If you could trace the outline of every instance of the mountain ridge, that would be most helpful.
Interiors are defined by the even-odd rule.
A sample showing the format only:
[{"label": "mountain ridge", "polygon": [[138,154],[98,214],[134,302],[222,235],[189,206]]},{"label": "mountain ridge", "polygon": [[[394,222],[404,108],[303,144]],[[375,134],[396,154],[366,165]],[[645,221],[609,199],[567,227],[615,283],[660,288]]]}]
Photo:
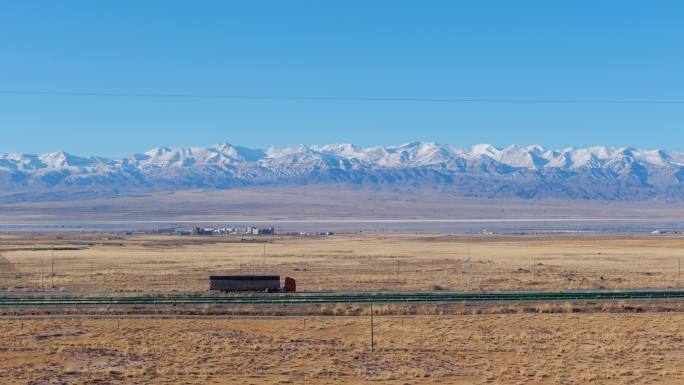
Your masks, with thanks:
[{"label": "mountain ridge", "polygon": [[220,189],[254,186],[329,184],[411,190],[426,188],[454,192],[464,196],[492,198],[506,197],[617,200],[641,200],[658,198],[684,200],[684,153],[657,149],[646,150],[629,147],[612,147],[598,146],[583,148],[548,149],[537,145],[525,146],[513,145],[501,148],[487,144],[478,144],[466,149],[430,142],[412,142],[396,146],[361,147],[349,143],[255,149],[224,143],[203,147],[179,148],[157,147],[142,153],[116,159],[93,156],[81,156],[62,151],[45,154],[27,154],[9,153],[0,155],[0,186],[6,191],[42,192],[98,190],[118,194],[130,191],[172,191],[188,189]]}]

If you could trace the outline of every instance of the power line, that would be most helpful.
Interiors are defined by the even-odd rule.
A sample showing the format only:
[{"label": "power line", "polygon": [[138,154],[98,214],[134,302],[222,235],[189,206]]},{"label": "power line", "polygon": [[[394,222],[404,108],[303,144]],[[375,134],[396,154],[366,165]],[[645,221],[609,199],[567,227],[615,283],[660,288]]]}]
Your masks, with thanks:
[{"label": "power line", "polygon": [[408,102],[431,103],[473,103],[544,104],[684,104],[684,100],[642,99],[583,99],[561,98],[446,98],[412,97],[370,97],[348,96],[297,96],[275,95],[207,94],[177,93],[102,92],[54,91],[22,90],[0,90],[1,95],[50,96],[85,97],[115,97],[183,99],[215,99],[238,100],[291,101],[369,102]]}]

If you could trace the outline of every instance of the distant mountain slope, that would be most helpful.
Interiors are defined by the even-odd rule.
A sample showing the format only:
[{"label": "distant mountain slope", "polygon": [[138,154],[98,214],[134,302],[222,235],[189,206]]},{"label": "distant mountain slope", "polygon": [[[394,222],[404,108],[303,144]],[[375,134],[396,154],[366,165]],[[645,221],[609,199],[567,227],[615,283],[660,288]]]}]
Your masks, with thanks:
[{"label": "distant mountain slope", "polygon": [[498,148],[484,144],[465,149],[425,142],[416,142],[397,146],[362,148],[347,144],[283,148],[273,147],[266,150],[253,149],[225,144],[201,148],[157,148],[122,159],[108,159],[100,157],[82,157],[63,152],[39,155],[25,154],[0,154],[0,186],[5,193],[49,197],[59,193],[71,194],[92,191],[118,194],[122,193],[195,189],[221,189],[245,186],[266,186],[328,184],[410,190],[434,189],[471,197],[504,198],[508,197],[619,200],[667,199],[684,201],[684,153],[659,150],[599,147],[550,150],[539,146]]}]

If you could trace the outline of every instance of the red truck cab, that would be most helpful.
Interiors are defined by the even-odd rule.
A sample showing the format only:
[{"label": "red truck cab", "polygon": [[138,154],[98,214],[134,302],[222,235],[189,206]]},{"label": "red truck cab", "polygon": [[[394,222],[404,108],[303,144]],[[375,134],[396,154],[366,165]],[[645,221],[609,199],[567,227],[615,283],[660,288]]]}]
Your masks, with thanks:
[{"label": "red truck cab", "polygon": [[289,277],[285,277],[284,286],[285,293],[286,292],[295,292],[296,290],[296,280],[293,278]]}]

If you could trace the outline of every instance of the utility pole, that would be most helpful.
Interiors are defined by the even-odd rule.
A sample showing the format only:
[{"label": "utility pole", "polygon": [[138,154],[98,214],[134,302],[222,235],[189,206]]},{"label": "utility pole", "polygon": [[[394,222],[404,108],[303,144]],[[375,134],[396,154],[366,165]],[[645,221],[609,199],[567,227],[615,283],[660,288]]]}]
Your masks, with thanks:
[{"label": "utility pole", "polygon": [[40,284],[41,290],[43,290],[44,292],[45,286],[44,288],[44,283],[43,279],[44,277],[44,259],[41,259],[41,269]]},{"label": "utility pole", "polygon": [[467,287],[468,291],[470,291],[471,285],[471,270],[472,272],[471,265],[471,259],[470,255],[469,244],[467,244]]},{"label": "utility pole", "polygon": [[54,287],[54,246],[51,250],[51,285],[53,289]]},{"label": "utility pole", "polygon": [[399,282],[399,278],[400,272],[399,273],[400,265],[399,267],[400,262],[398,258],[397,257],[396,276],[396,281]]},{"label": "utility pole", "polygon": [[533,280],[536,281],[536,257],[533,257]]},{"label": "utility pole", "polygon": [[681,257],[678,257],[678,279],[681,279]]},{"label": "utility pole", "polygon": [[90,279],[92,283],[93,277],[93,264],[91,261],[90,266]]},{"label": "utility pole", "polygon": [[371,302],[370,306],[370,310],[371,330],[371,352],[374,352],[374,326],[373,309],[373,305]]}]

